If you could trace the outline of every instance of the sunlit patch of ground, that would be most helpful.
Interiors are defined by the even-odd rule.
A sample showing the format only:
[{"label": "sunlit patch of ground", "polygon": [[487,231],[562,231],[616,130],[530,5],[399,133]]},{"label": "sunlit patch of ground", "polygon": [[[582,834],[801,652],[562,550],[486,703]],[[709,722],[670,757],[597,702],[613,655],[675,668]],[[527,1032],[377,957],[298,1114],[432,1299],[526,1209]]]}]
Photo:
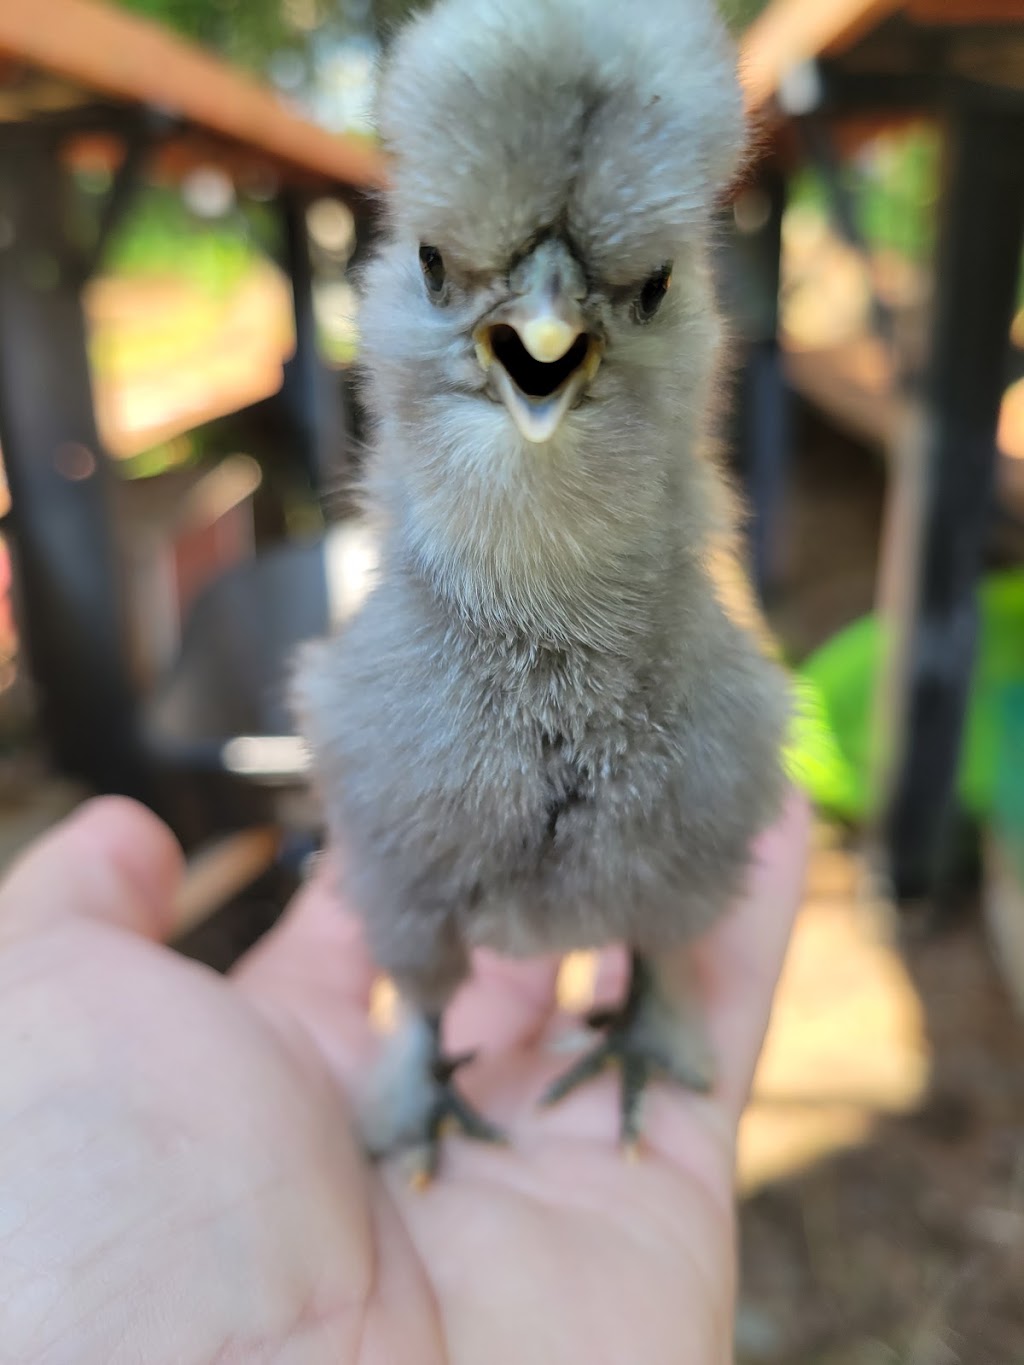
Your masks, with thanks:
[{"label": "sunlit patch of ground", "polygon": [[806,902],[798,922],[740,1146],[742,1293],[738,1324],[738,1365],[1018,1365],[1024,1358],[1024,1027],[1013,1009],[979,923],[972,919],[932,939],[897,934],[886,912],[862,899],[860,862],[825,831],[812,858]]},{"label": "sunlit patch of ground", "polygon": [[922,1101],[928,1082],[928,1045],[922,1007],[892,937],[891,920],[882,907],[861,896],[859,861],[837,846],[835,838],[823,827],[811,862],[805,904],[798,919],[755,1084],[754,1100],[743,1122],[739,1155],[740,1187],[748,1192],[799,1169],[813,1158],[863,1140],[880,1114],[912,1112]]}]

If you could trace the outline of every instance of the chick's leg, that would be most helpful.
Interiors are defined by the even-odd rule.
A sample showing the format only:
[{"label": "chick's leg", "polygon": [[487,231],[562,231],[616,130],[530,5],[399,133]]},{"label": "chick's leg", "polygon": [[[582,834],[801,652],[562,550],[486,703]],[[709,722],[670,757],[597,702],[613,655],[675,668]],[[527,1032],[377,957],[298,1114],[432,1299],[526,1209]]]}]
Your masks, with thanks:
[{"label": "chick's leg", "polygon": [[685,957],[662,961],[633,952],[630,985],[621,1007],[592,1014],[587,1021],[591,1027],[603,1031],[604,1037],[549,1088],[541,1103],[552,1105],[612,1064],[621,1070],[620,1132],[626,1150],[635,1150],[641,1134],[641,1103],[649,1080],[660,1076],[695,1092],[708,1092],[714,1084],[714,1064],[688,961]]},{"label": "chick's leg", "polygon": [[410,1157],[413,1183],[426,1184],[438,1171],[442,1131],[450,1127],[468,1137],[485,1142],[503,1142],[500,1130],[476,1113],[454,1084],[455,1072],[472,1060],[473,1054],[446,1056],[442,1043],[442,1019],[449,1000],[466,972],[463,950],[450,944],[445,958],[443,940],[437,940],[433,960],[421,954],[415,970],[404,963],[394,973],[401,1004],[398,1025],[385,1045],[360,1114],[365,1147],[377,1157],[404,1152]]}]

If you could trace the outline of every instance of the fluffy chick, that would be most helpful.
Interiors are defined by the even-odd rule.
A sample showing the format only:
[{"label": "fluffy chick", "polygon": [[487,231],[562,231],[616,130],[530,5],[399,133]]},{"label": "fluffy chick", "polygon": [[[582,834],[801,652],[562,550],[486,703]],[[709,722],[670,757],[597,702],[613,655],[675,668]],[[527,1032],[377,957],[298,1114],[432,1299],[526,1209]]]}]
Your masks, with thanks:
[{"label": "fluffy chick", "polygon": [[637,9],[578,0],[444,0],[401,33],[382,89],[381,127],[395,159],[384,240],[363,278],[362,343],[374,433],[365,486],[381,549],[376,585],[360,611],[335,637],[306,648],[295,694],[350,900],[362,913],[375,957],[396,983],[407,1010],[400,1044],[381,1070],[369,1141],[377,1152],[414,1147],[432,1170],[441,1122],[450,1117],[475,1137],[496,1135],[458,1096],[440,1046],[440,1022],[478,944],[519,956],[628,943],[635,966],[627,1000],[601,1022],[605,1039],[551,1091],[555,1099],[612,1060],[623,1067],[622,1136],[638,1135],[640,1095],[652,1071],[700,1089],[713,1083],[711,1059],[685,965],[687,944],[725,911],[742,887],[754,837],[775,814],[783,785],[779,750],[788,702],[782,676],[750,632],[724,610],[708,562],[731,523],[720,477],[704,450],[714,407],[719,331],[707,261],[712,202],[736,170],[745,134],[733,54],[710,0],[649,0]]}]

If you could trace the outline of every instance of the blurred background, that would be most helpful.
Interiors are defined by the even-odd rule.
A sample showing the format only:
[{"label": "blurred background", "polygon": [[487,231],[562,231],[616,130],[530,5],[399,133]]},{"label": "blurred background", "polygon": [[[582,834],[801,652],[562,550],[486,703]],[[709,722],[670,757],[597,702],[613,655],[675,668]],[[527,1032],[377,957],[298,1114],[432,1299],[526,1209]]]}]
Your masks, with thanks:
[{"label": "blurred background", "polygon": [[[819,811],[807,892],[740,1148],[744,1279],[736,1333],[742,1365],[1017,1365],[1024,1360],[1024,42],[1024,0],[721,0],[738,39],[754,139],[748,167],[719,210],[714,250],[733,342],[723,454],[746,501],[746,561],[801,700],[788,757]],[[282,694],[289,650],[348,609],[368,564],[348,490],[360,463],[359,312],[351,277],[374,238],[376,197],[387,176],[372,124],[375,66],[408,0],[2,0],[0,37],[0,865],[92,791],[130,792],[170,821],[191,858],[179,909],[179,949],[222,971],[277,918],[318,839]]]}]

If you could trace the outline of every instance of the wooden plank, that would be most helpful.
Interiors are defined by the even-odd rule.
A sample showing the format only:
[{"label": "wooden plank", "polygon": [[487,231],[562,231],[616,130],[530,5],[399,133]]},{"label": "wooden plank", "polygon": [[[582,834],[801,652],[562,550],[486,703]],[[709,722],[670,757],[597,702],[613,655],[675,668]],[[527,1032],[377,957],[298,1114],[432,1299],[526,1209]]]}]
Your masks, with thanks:
[{"label": "wooden plank", "polygon": [[[323,171],[283,162],[253,145],[230,142],[206,130],[190,127],[182,133],[165,139],[152,146],[146,155],[144,177],[149,184],[177,184],[193,171],[214,166],[226,173],[241,194],[258,193],[260,197],[272,196],[280,187],[281,181],[298,190],[322,191],[326,185]],[[80,170],[114,173],[122,163],[125,154],[124,139],[112,134],[73,134],[64,141],[59,153],[63,162]],[[330,183],[336,183],[337,177],[330,177]]]},{"label": "wooden plank", "polygon": [[[810,350],[793,345],[783,333],[784,359],[787,380],[796,393],[843,429],[885,452],[892,448],[907,416],[907,401],[896,391],[895,382],[883,353],[869,337],[861,336],[835,346]],[[1001,460],[1000,473],[1002,491],[1017,507],[1024,506],[1024,379],[1006,391],[1001,408],[997,444]]]},{"label": "wooden plank", "polygon": [[747,30],[741,42],[740,67],[748,111],[759,111],[777,91],[786,73],[807,60],[844,51],[861,36],[903,6],[904,0],[774,0]]},{"label": "wooden plank", "polygon": [[896,392],[888,365],[877,343],[865,336],[827,349],[807,350],[786,347],[785,368],[787,379],[794,391],[845,431],[883,451],[890,449],[905,416],[904,402]]},{"label": "wooden plank", "polygon": [[274,93],[152,22],[92,0],[0,0],[0,54],[18,59],[104,96],[166,110],[230,142],[260,151],[283,168],[358,187],[375,187],[385,183],[385,158],[369,140],[333,134],[291,113]]},{"label": "wooden plank", "polygon": [[915,23],[932,26],[961,26],[1024,23],[1024,0],[773,0],[745,33],[740,48],[741,71],[749,112],[757,112],[775,95],[787,72],[808,59],[841,53],[892,14],[901,10]]},{"label": "wooden plank", "polygon": [[268,826],[244,830],[227,836],[197,853],[189,863],[174,902],[173,922],[169,938],[177,940],[198,927],[270,868],[280,847],[281,831]]}]

